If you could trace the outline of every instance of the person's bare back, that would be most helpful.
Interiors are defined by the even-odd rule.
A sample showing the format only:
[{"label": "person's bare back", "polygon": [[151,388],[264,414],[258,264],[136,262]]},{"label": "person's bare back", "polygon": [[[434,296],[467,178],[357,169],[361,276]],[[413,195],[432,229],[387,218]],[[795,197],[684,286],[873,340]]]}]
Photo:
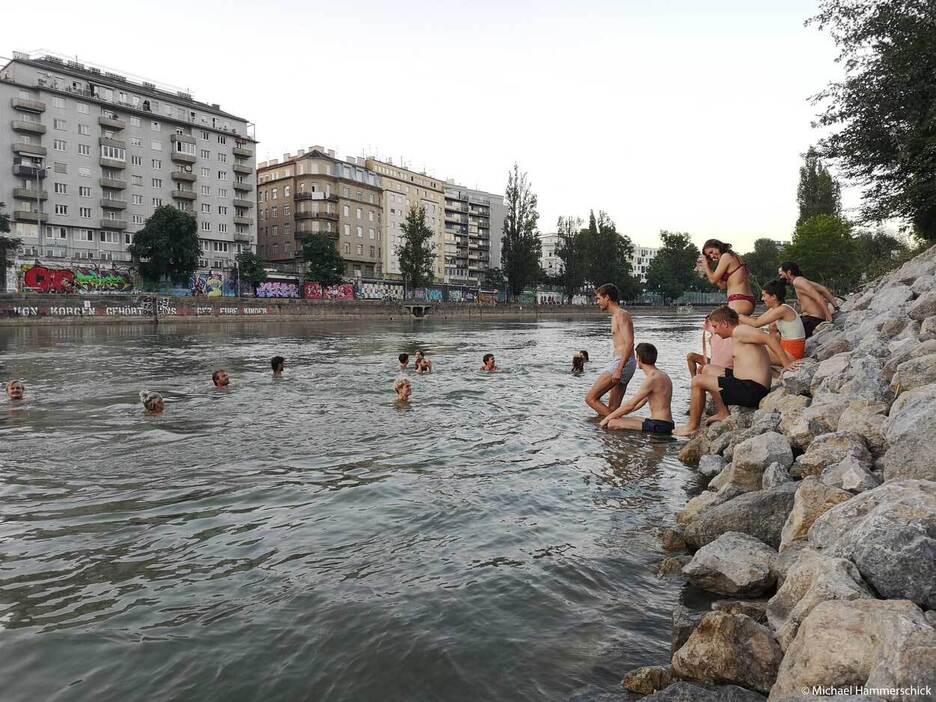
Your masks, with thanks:
[{"label": "person's bare back", "polygon": [[[601,421],[600,426],[612,429],[625,429],[667,435],[673,431],[674,427],[671,410],[672,390],[672,382],[668,375],[656,367],[657,351],[653,345],[641,342],[636,349],[637,366],[645,373],[645,379],[639,390],[631,399],[609,414]],[[646,404],[650,406],[650,418],[626,416],[642,407]]]}]

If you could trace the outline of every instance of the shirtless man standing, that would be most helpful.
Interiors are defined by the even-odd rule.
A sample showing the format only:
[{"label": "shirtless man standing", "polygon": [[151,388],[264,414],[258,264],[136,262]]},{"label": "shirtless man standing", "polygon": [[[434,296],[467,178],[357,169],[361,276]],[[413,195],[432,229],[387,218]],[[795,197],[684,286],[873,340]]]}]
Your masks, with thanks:
[{"label": "shirtless man standing", "polygon": [[807,338],[811,337],[815,328],[823,322],[832,320],[832,315],[829,309],[830,303],[834,311],[838,309],[836,298],[827,288],[803,277],[798,264],[791,261],[781,263],[778,271],[780,278],[793,285],[795,289],[800,308],[799,312],[801,317]]},{"label": "shirtless man standing", "polygon": [[[595,292],[596,303],[602,310],[610,313],[612,321],[612,345],[615,358],[605,371],[601,373],[588,393],[585,402],[603,418],[620,407],[628,384],[636,369],[636,359],[634,355],[634,339],[633,322],[630,314],[619,306],[619,289],[613,284],[608,283],[600,286]],[[610,390],[608,405],[604,403],[600,399]]]},{"label": "shirtless man standing", "polygon": [[[672,382],[666,373],[656,368],[657,350],[652,344],[642,343],[635,348],[638,367],[644,372],[646,379],[637,394],[628,402],[609,414],[601,421],[600,426],[612,429],[626,429],[666,435],[671,434],[674,428],[674,424],[671,412]],[[651,413],[650,418],[634,417],[624,417],[640,408],[649,402]]]},{"label": "shirtless man standing", "polygon": [[711,393],[717,411],[706,423],[712,423],[725,419],[730,415],[727,405],[735,405],[756,408],[769,391],[771,383],[770,358],[766,349],[770,348],[785,370],[792,370],[797,366],[780,344],[779,340],[752,327],[739,324],[739,314],[731,308],[721,306],[707,317],[714,331],[720,338],[733,338],[733,370],[724,370],[721,375],[700,373],[692,378],[690,416],[688,424],[681,427],[673,433],[677,436],[690,436],[699,430],[706,400],[706,392]]}]

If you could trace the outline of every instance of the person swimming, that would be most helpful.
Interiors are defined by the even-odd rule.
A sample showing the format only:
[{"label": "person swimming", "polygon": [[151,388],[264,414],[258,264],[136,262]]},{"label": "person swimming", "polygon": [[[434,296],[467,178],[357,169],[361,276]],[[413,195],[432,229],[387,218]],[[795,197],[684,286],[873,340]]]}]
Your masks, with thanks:
[{"label": "person swimming", "polygon": [[[417,350],[415,353],[415,366],[418,372],[431,372],[433,364],[426,356],[422,350]],[[420,370],[421,366],[423,370]]]},{"label": "person swimming", "polygon": [[214,386],[220,388],[227,387],[230,381],[230,377],[228,373],[221,369],[213,371],[212,378]]},{"label": "person swimming", "polygon": [[576,375],[581,375],[584,373],[584,369],[585,359],[581,352],[576,352],[573,356],[571,374]]},{"label": "person swimming", "polygon": [[397,401],[402,402],[408,402],[412,393],[412,383],[408,378],[402,377],[404,378],[398,378],[394,383],[393,388],[397,395]]},{"label": "person swimming", "polygon": [[399,365],[399,370],[403,371],[409,368],[409,353],[400,353],[398,357]]},{"label": "person swimming", "polygon": [[139,394],[140,399],[147,413],[153,415],[162,414],[164,410],[164,401],[162,396],[158,393],[145,390],[141,390]]},{"label": "person swimming", "polygon": [[10,380],[6,386],[6,394],[10,400],[21,400],[24,398],[25,390],[24,384],[18,380]]},{"label": "person swimming", "polygon": [[493,354],[488,353],[483,356],[482,360],[483,364],[480,370],[487,372],[498,372],[502,369],[496,366],[495,358]]},{"label": "person swimming", "polygon": [[280,356],[274,356],[271,360],[271,365],[273,373],[273,378],[282,378],[285,367],[285,361],[284,357]]}]

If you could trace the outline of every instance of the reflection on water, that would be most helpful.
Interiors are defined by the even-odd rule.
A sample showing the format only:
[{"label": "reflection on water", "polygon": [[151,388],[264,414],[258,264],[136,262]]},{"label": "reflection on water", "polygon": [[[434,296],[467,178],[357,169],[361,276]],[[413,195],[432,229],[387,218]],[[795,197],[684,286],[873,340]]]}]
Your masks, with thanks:
[{"label": "reflection on water", "polygon": [[[653,533],[683,502],[692,477],[679,465],[673,440],[602,431],[583,402],[585,391],[609,359],[608,321],[469,324],[426,322],[319,327],[299,325],[33,327],[0,330],[0,375],[25,379],[28,399],[20,408],[0,403],[0,678],[4,700],[131,698],[161,699],[504,700],[562,699],[585,685],[615,689],[628,668],[663,661],[669,649],[669,614],[679,590],[654,576],[652,565],[662,557]],[[686,405],[684,358],[699,325],[685,318],[636,318],[638,339],[658,344],[661,366],[676,376],[674,412]],[[409,408],[393,404],[397,353],[427,349],[435,372],[411,378],[415,389]],[[143,388],[161,392],[167,401],[164,416],[144,416],[137,394]],[[583,378],[569,375],[571,354],[588,348],[592,359]],[[477,372],[484,352],[494,351],[505,372],[488,375]],[[286,380],[273,381],[268,359],[277,353],[287,358]],[[211,387],[211,370],[221,367],[232,374],[228,390]]]}]

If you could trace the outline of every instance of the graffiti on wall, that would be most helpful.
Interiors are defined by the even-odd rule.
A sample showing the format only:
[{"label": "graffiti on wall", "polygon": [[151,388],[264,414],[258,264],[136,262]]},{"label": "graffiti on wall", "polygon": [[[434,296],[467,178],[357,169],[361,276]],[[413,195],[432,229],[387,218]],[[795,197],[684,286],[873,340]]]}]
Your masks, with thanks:
[{"label": "graffiti on wall", "polygon": [[78,293],[111,293],[126,292],[133,289],[133,283],[128,273],[115,270],[100,270],[86,267],[66,268],[53,268],[41,265],[23,264],[21,268],[22,280],[22,290],[26,292],[67,294]]},{"label": "graffiti on wall", "polygon": [[442,302],[443,298],[443,290],[440,288],[430,288],[426,290],[426,300],[433,302]]},{"label": "graffiti on wall", "polygon": [[475,302],[477,296],[474,291],[461,289],[450,289],[448,292],[448,298],[450,302]]},{"label": "graffiti on wall", "polygon": [[298,283],[278,281],[267,281],[257,285],[256,292],[256,296],[262,298],[299,298],[299,287]]},{"label": "graffiti on wall", "polygon": [[303,296],[305,299],[318,300],[330,300],[347,301],[355,299],[355,293],[354,286],[350,284],[340,284],[323,288],[320,283],[310,282],[305,282],[303,288]]},{"label": "graffiti on wall", "polygon": [[358,299],[373,300],[383,300],[388,298],[397,299],[402,299],[403,295],[403,286],[398,284],[384,283],[358,283],[355,287],[355,295]]},{"label": "graffiti on wall", "polygon": [[190,283],[191,295],[213,297],[231,297],[236,296],[236,278],[231,272],[225,273],[218,271],[211,271],[207,272],[197,272],[192,275]]}]

